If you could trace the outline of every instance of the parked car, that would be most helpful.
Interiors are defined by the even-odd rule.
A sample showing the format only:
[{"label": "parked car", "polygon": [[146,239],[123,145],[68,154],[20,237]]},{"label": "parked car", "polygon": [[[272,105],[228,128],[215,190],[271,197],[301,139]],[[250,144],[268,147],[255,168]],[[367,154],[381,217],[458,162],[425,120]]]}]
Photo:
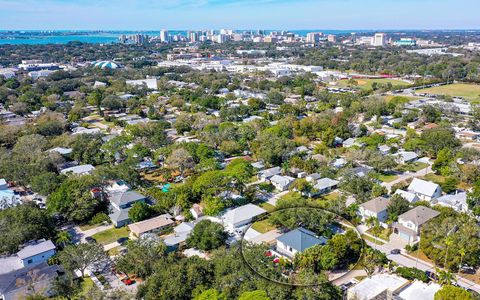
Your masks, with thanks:
[{"label": "parked car", "polygon": [[135,282],[135,281],[127,277],[128,278],[123,279],[122,282],[126,285],[128,286],[134,284]]},{"label": "parked car", "polygon": [[462,273],[469,274],[475,274],[476,272],[475,268],[469,266],[463,265],[465,266],[462,266],[460,270]]},{"label": "parked car", "polygon": [[435,281],[439,278],[437,276],[434,272],[430,271],[425,271],[425,274],[431,279]]},{"label": "parked car", "polygon": [[117,239],[117,242],[121,245],[122,245],[128,241],[130,239],[127,237],[124,237]]},{"label": "parked car", "polygon": [[96,243],[96,241],[93,237],[89,236],[85,238],[86,242],[89,243]]},{"label": "parked car", "polygon": [[399,249],[393,249],[389,252],[392,254],[400,254],[401,252],[401,250]]}]

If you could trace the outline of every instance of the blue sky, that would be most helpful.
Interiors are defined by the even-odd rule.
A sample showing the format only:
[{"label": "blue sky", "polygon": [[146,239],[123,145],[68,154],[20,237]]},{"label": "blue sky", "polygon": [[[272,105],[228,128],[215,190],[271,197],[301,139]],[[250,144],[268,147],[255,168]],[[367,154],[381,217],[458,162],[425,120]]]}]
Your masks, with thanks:
[{"label": "blue sky", "polygon": [[136,30],[157,30],[162,28],[175,29],[208,29],[213,28],[260,29],[480,29],[480,0],[130,0],[0,0],[0,29],[87,29]]}]

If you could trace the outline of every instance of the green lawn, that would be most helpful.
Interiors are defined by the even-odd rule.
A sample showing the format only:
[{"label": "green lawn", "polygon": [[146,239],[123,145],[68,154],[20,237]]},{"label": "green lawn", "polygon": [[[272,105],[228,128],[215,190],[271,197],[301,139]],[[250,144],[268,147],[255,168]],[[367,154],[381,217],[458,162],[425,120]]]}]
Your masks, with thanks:
[{"label": "green lawn", "polygon": [[367,235],[364,234],[360,236],[365,240],[369,241],[378,245],[383,245],[384,243],[373,238]]},{"label": "green lawn", "polygon": [[391,182],[397,179],[398,177],[397,175],[391,174],[384,174],[380,173],[377,178],[381,181],[386,183]]},{"label": "green lawn", "polygon": [[264,203],[257,204],[262,208],[266,210],[266,211],[270,213],[271,212],[275,210],[276,208],[275,206],[267,202],[262,202]]},{"label": "green lawn", "polygon": [[88,291],[92,289],[94,285],[94,283],[91,278],[87,277],[83,278],[78,278],[77,280],[81,281],[80,284],[80,291],[77,295],[72,298],[74,299],[86,299],[84,298]]},{"label": "green lawn", "polygon": [[261,221],[258,221],[252,224],[251,228],[261,233],[265,233],[269,231],[274,230],[276,227],[270,223],[271,222],[267,219],[265,219]]},{"label": "green lawn", "polygon": [[391,228],[382,228],[382,230],[378,235],[374,234],[372,228],[371,228],[367,230],[368,233],[379,238],[384,240],[389,241],[390,237],[390,236],[392,232]]},{"label": "green lawn", "polygon": [[424,89],[418,90],[415,92],[420,93],[426,93],[443,95],[447,95],[455,97],[455,96],[460,97],[464,97],[464,98],[472,101],[476,100],[476,101],[480,100],[480,85],[460,83],[455,83],[457,84],[452,84],[441,86]]},{"label": "green lawn", "polygon": [[[400,87],[406,87],[410,85],[409,83],[401,80],[391,79],[386,78],[374,79],[365,79],[361,78],[363,79],[355,79],[358,84],[357,87],[362,89],[364,90],[368,90],[372,89],[372,85],[375,81],[376,82],[381,85],[385,84],[390,83],[395,87],[399,88]],[[336,82],[338,86],[344,87],[348,86],[348,80],[340,80]]]},{"label": "green lawn", "polygon": [[445,177],[441,176],[442,175],[437,175],[433,173],[429,173],[423,177],[423,179],[429,181],[439,184],[443,183],[445,181]]},{"label": "green lawn", "polygon": [[124,225],[124,227],[117,228],[113,228],[108,230],[97,233],[92,236],[99,244],[106,245],[114,242],[118,239],[124,237],[128,237],[129,235],[128,227]]}]

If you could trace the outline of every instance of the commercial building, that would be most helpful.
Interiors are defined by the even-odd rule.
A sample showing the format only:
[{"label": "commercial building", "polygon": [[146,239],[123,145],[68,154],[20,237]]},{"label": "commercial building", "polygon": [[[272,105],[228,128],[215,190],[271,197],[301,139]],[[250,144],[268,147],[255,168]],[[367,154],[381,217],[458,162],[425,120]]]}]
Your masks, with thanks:
[{"label": "commercial building", "polygon": [[309,32],[311,33],[307,33],[306,40],[307,43],[311,43],[314,44],[319,42],[321,37],[323,36],[323,33],[319,32]]},{"label": "commercial building", "polygon": [[373,46],[378,47],[382,47],[386,45],[386,34],[384,33],[376,33],[374,36],[373,42]]}]

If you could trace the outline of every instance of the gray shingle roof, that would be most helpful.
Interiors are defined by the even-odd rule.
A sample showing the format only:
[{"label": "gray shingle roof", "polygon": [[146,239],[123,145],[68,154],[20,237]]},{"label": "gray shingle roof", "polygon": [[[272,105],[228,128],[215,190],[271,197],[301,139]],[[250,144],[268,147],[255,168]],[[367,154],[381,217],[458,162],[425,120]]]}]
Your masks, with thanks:
[{"label": "gray shingle roof", "polygon": [[314,232],[313,232],[301,227],[294,230],[288,232],[284,234],[277,238],[278,241],[283,242],[282,243],[291,247],[297,251],[302,252],[308,248],[312,247],[316,245],[325,244],[327,240],[323,237],[317,237]]},{"label": "gray shingle roof", "polygon": [[417,226],[421,225],[440,214],[439,212],[433,209],[423,206],[418,206],[410,210],[399,216],[399,219],[401,219],[405,221],[411,221]]},{"label": "gray shingle roof", "polygon": [[359,205],[362,207],[366,210],[368,210],[377,213],[381,212],[387,209],[388,206],[391,200],[383,197],[378,197]]},{"label": "gray shingle roof", "polygon": [[51,250],[55,250],[56,248],[54,244],[49,240],[45,240],[47,241],[41,241],[36,244],[26,246],[17,253],[17,256],[21,259],[23,259],[37,255]]},{"label": "gray shingle roof", "polygon": [[110,193],[109,198],[110,202],[114,203],[119,206],[125,205],[133,202],[137,202],[138,201],[146,198],[145,196],[141,194],[134,191],[128,191],[124,192]]},{"label": "gray shingle roof", "polygon": [[20,269],[12,272],[0,275],[0,295],[10,293],[18,289],[26,288],[31,284],[35,285],[41,281],[50,280],[58,276],[58,273],[62,271],[61,267],[57,265],[49,265],[45,262],[29,267]]}]

